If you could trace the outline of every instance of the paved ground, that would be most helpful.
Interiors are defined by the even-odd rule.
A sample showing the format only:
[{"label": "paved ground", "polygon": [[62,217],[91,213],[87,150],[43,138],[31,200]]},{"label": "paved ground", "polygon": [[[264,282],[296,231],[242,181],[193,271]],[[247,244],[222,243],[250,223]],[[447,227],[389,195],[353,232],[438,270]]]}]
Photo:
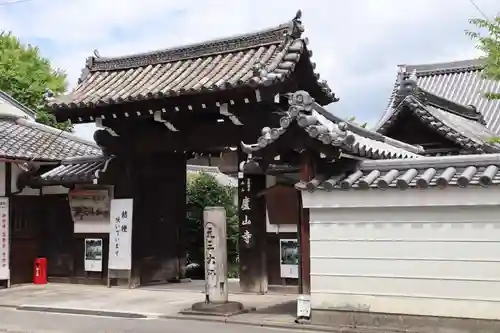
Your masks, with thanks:
[{"label": "paved ground", "polygon": [[181,315],[180,311],[190,308],[193,303],[204,301],[204,295],[199,289],[194,287],[190,290],[157,286],[129,290],[124,288],[67,284],[58,284],[53,283],[45,285],[22,285],[0,290],[0,308],[21,310],[25,313],[29,311],[114,317],[131,319],[133,318],[194,320],[194,319],[206,321],[272,327],[297,328],[302,326],[294,323],[296,310],[296,295],[276,292],[262,295],[236,293],[229,296],[229,300],[240,302],[247,308],[255,308],[253,312],[230,317],[194,316]]},{"label": "paved ground", "polygon": [[125,288],[68,284],[59,284],[51,283],[47,285],[27,285],[15,286],[9,289],[0,289],[0,333],[5,333],[82,332],[173,332],[178,333],[202,331],[206,333],[228,333],[236,330],[246,333],[268,332],[270,328],[285,330],[358,333],[363,332],[386,332],[378,330],[335,326],[321,326],[295,323],[296,305],[296,294],[288,294],[275,291],[265,295],[234,293],[229,295],[229,300],[241,302],[248,308],[256,308],[252,312],[228,317],[199,315],[182,315],[180,311],[190,308],[193,303],[204,301],[204,295],[196,285],[190,285],[191,289],[179,286],[155,286],[130,290]]},{"label": "paved ground", "polygon": [[[193,303],[203,301],[205,296],[198,290],[191,291],[187,290],[157,289],[137,289],[109,288],[102,286],[94,286],[67,284],[49,284],[45,285],[29,285],[15,286],[9,289],[0,290],[0,306],[21,307],[36,307],[84,310],[138,314],[151,317],[178,315],[179,311],[189,308]],[[295,302],[296,295],[274,294],[261,295],[241,294],[231,294],[229,300],[243,303],[246,307],[250,307],[262,310],[281,304]]]},{"label": "paved ground", "polygon": [[241,333],[262,333],[285,332],[282,330],[259,327],[208,322],[181,320],[147,319],[131,319],[99,317],[72,315],[40,313],[41,312],[25,312],[12,309],[0,309],[0,332],[17,333],[98,333],[102,332],[125,333],[189,333],[197,332],[212,333],[231,333],[237,331]]}]

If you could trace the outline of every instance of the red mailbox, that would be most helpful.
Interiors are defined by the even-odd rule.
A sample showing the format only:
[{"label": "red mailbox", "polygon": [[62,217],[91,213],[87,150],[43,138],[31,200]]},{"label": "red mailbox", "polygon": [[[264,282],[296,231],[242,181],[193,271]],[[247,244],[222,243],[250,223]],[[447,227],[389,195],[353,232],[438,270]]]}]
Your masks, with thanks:
[{"label": "red mailbox", "polygon": [[38,258],[35,260],[34,269],[34,279],[33,277],[34,284],[47,284],[47,259],[45,258]]}]

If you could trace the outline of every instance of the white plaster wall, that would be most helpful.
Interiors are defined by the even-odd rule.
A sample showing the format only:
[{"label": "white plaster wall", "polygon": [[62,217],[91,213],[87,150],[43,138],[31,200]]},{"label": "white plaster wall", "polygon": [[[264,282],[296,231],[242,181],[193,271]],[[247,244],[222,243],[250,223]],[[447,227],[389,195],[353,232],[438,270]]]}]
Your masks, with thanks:
[{"label": "white plaster wall", "polygon": [[107,234],[109,233],[111,229],[110,222],[108,221],[105,222],[101,221],[75,221],[74,226],[74,233],[98,233]]},{"label": "white plaster wall", "polygon": [[[21,170],[17,164],[12,163],[11,166],[11,188],[12,192],[16,192],[19,190],[16,183],[18,175],[23,171]],[[14,195],[34,195],[36,196],[40,195],[40,190],[27,187],[26,187],[22,190],[23,191]]]},{"label": "white plaster wall", "polygon": [[500,319],[500,188],[475,188],[457,188],[401,191],[397,190],[342,191],[303,193],[304,206],[310,208],[311,279],[312,309],[336,309],[422,315]]},{"label": "white plaster wall", "polygon": [[55,195],[68,194],[69,190],[67,187],[61,186],[43,186],[41,191],[43,195]]}]

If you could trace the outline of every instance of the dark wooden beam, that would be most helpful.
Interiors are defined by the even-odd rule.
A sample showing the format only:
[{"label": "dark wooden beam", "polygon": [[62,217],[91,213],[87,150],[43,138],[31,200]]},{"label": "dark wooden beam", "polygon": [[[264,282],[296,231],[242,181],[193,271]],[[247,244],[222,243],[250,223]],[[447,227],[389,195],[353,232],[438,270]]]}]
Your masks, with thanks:
[{"label": "dark wooden beam", "polygon": [[[217,150],[217,146],[222,150],[229,146],[239,147],[241,141],[246,142],[254,142],[261,134],[262,128],[268,126],[276,126],[279,122],[279,116],[273,113],[250,109],[240,114],[239,119],[243,122],[242,126],[235,125],[228,119],[221,116],[206,119],[194,118],[190,123],[188,118],[174,124],[179,131],[171,131],[163,124],[152,120],[136,122],[117,122],[110,124],[113,130],[119,136],[114,136],[102,130],[95,135],[96,142],[100,145],[107,148],[109,152],[116,153],[123,150],[146,152],[165,151],[186,151],[205,152]],[[279,144],[283,145],[287,142],[282,140]],[[223,122],[218,122],[217,119],[223,119]]]},{"label": "dark wooden beam", "polygon": [[104,116],[104,119],[114,119],[129,120],[149,118],[153,116],[153,112],[159,110],[165,110],[165,115],[172,116],[178,113],[218,113],[219,109],[218,104],[227,103],[233,107],[257,104],[263,101],[271,102],[276,91],[273,87],[265,88],[259,88],[258,93],[253,89],[249,87],[241,87],[243,88],[217,91],[209,91],[199,94],[191,94],[153,99],[146,99],[135,101],[125,101],[120,104],[107,104],[103,103],[90,106],[70,108],[54,109],[52,111],[58,121],[65,121],[69,119],[74,123],[86,123],[95,121],[95,118]]}]

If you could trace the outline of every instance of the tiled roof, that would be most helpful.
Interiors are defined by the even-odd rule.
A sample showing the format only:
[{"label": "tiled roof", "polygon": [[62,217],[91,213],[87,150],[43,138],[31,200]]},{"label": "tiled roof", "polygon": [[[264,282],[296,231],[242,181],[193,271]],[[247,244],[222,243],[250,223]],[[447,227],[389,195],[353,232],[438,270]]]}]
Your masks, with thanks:
[{"label": "tiled roof", "polygon": [[[483,116],[489,130],[496,135],[500,135],[500,100],[488,100],[485,96],[486,92],[500,93],[500,82],[486,79],[482,76],[483,70],[482,60],[470,60],[444,63],[425,65],[402,65],[400,68],[403,74],[416,73],[418,86],[426,91],[461,105],[473,105]],[[391,116],[394,111],[393,106],[393,102],[396,92],[399,87],[399,78],[398,78],[387,109],[374,129],[379,129]]]},{"label": "tiled roof", "polygon": [[[154,99],[248,86],[266,86],[286,81],[304,56],[311,76],[314,80],[313,65],[309,59],[312,53],[307,49],[307,39],[300,38],[304,28],[302,27],[299,12],[296,18],[290,22],[274,28],[250,34],[221,39],[193,45],[134,55],[113,58],[97,57],[89,58],[78,85],[71,94],[57,98],[49,103],[54,109],[92,107],[138,100]],[[316,83],[317,90],[322,92],[315,98],[327,105],[334,100],[334,96],[325,81]]]},{"label": "tiled roof", "polygon": [[16,159],[31,159],[39,161],[59,161],[66,158],[71,157],[91,155],[100,155],[101,151],[99,147],[92,143],[81,139],[71,134],[36,122],[28,119],[4,115],[0,115],[0,156],[5,158]]},{"label": "tiled roof", "polygon": [[217,181],[221,185],[230,187],[234,188],[238,186],[238,180],[235,178],[227,175],[221,172],[218,167],[209,166],[195,165],[187,165],[187,170],[188,174],[190,173],[197,174],[203,172],[213,176]]},{"label": "tiled roof", "polygon": [[304,91],[299,91],[289,96],[290,106],[287,113],[280,119],[280,128],[273,128],[265,127],[262,131],[262,136],[258,138],[257,143],[252,145],[242,144],[243,150],[247,153],[252,153],[264,148],[276,140],[287,131],[288,128],[295,122],[311,137],[317,140],[323,144],[338,147],[348,153],[363,157],[374,159],[403,158],[415,158],[420,157],[419,153],[424,151],[421,148],[395,140],[369,130],[360,127],[355,124],[337,117],[329,112],[314,101],[310,95]]},{"label": "tiled roof", "polygon": [[394,96],[393,101],[392,113],[378,129],[379,133],[386,134],[401,115],[406,112],[411,112],[425,124],[445,137],[461,146],[464,152],[471,153],[491,153],[500,152],[500,144],[495,143],[491,143],[491,139],[497,136],[484,125],[481,117],[473,107],[461,105],[430,93],[417,86],[416,79],[412,76],[401,80],[400,85]]},{"label": "tiled roof", "polygon": [[[111,156],[95,156],[91,157],[73,158],[64,160],[61,165],[41,175],[37,180],[40,184],[91,184],[97,181],[99,177],[99,173],[106,171],[107,165],[114,158]],[[214,176],[219,183],[224,186],[237,187],[238,184],[236,179],[221,173],[217,167],[191,165],[187,165],[187,173],[196,173],[205,172]]]},{"label": "tiled roof", "polygon": [[25,106],[16,100],[8,94],[0,90],[0,115],[10,114],[11,115],[28,118],[35,119],[36,115],[34,111]]},{"label": "tiled roof", "polygon": [[91,184],[99,178],[99,173],[105,171],[109,162],[113,158],[100,155],[91,157],[87,156],[79,158],[66,159],[57,167],[41,175],[38,180],[43,184],[61,184],[70,183]]},{"label": "tiled roof", "polygon": [[361,190],[376,189],[385,190],[391,188],[396,188],[403,190],[410,188],[418,188],[423,189],[431,187],[444,188],[448,186],[454,186],[458,187],[500,185],[500,154],[485,154],[481,155],[467,155],[432,157],[423,157],[419,159],[403,160],[392,160],[364,161],[359,164],[357,170],[347,174],[334,176],[327,179],[315,179],[310,182],[300,182],[296,184],[296,189],[313,191],[318,189],[327,191],[356,189]]}]

